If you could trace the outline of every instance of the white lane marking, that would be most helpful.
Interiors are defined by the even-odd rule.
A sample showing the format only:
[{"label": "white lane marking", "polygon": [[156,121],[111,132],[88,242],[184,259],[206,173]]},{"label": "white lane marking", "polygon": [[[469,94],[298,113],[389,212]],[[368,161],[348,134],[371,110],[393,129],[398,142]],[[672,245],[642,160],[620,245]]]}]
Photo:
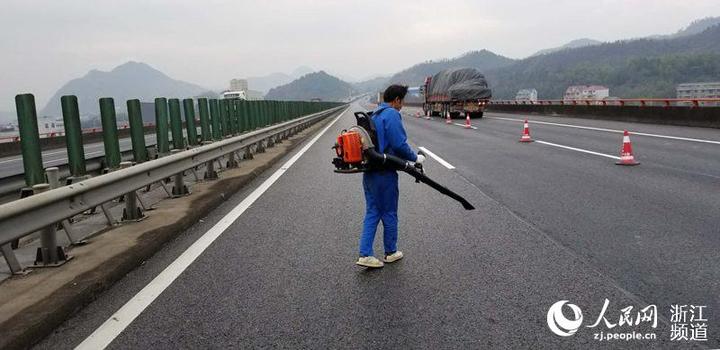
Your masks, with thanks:
[{"label": "white lane marking", "polygon": [[[457,126],[465,127],[465,124],[457,123],[452,123]],[[471,125],[472,130],[473,129],[477,129],[477,127]]]},{"label": "white lane marking", "polygon": [[[720,145],[720,141],[701,139],[664,135],[630,131],[631,135],[661,138],[677,140],[712,144],[716,144]],[[624,133],[624,130],[610,129],[575,125],[531,120],[531,124],[538,124],[558,126],[582,129],[616,133]],[[511,118],[486,116],[487,118],[492,119],[506,120],[511,121],[524,122],[524,120]]]},{"label": "white lane marking", "polygon": [[[45,161],[44,162],[46,165],[58,162],[66,162],[69,160],[66,158],[59,158],[57,159],[53,159]],[[97,154],[101,154],[105,152],[103,151],[94,151],[96,152],[91,152],[84,154],[87,156]],[[4,161],[0,162],[0,164],[12,161],[14,160],[6,160],[8,161]],[[17,158],[17,160],[22,160],[22,158]]]},{"label": "white lane marking", "polygon": [[1,161],[0,160],[0,164],[12,162],[19,161],[23,159],[21,158],[12,158],[12,159]]},{"label": "white lane marking", "polygon": [[[51,160],[44,162],[47,164],[49,164],[57,162],[66,162],[60,164],[65,164],[69,161],[68,158],[60,158],[58,159]],[[90,152],[85,154],[87,156],[95,154],[102,154],[105,152],[103,151],[98,151],[94,152]]]},{"label": "white lane marking", "polygon": [[232,210],[194,243],[138,293],[117,311],[89,336],[74,349],[78,350],[89,350],[104,349],[144,310],[189,266],[236,220],[267,190],[339,119],[346,113],[347,108],[307,144]]},{"label": "white lane marking", "polygon": [[[91,144],[84,145],[86,151],[89,149],[104,147],[102,143],[95,143]],[[63,151],[43,152],[42,155],[43,157],[51,155],[66,153],[66,151],[62,150]],[[0,161],[0,164],[18,161],[22,161],[22,157],[13,158],[6,160]],[[119,140],[120,145],[126,145],[130,144],[130,139],[127,138]],[[151,139],[154,137],[146,137],[146,141],[155,141]],[[100,153],[98,152],[92,152],[88,154],[96,153]],[[53,162],[57,160],[52,160],[49,162]]]},{"label": "white lane marking", "polygon": [[439,163],[447,168],[451,170],[456,168],[455,167],[437,155],[426,148],[424,147],[419,147],[420,150],[434,159]]},{"label": "white lane marking", "polygon": [[620,160],[620,157],[602,153],[592,151],[584,149],[577,148],[563,145],[547,142],[539,140],[534,140],[534,142],[535,142],[547,145],[561,148],[580,152],[585,153],[601,156],[617,160]]}]

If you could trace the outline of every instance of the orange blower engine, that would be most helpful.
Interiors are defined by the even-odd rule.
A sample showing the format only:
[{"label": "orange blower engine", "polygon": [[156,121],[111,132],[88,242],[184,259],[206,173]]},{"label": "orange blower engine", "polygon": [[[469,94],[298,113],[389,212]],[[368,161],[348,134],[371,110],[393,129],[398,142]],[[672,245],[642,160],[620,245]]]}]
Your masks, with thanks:
[{"label": "orange blower engine", "polygon": [[370,115],[363,112],[355,112],[358,125],[347,130],[343,130],[337,138],[336,144],[332,147],[335,151],[336,155],[332,162],[335,167],[334,172],[347,174],[378,170],[389,170],[402,171],[414,177],[418,183],[422,182],[443,194],[448,196],[460,202],[467,211],[475,209],[469,202],[462,197],[427,177],[421,164],[414,164],[391,154],[379,153],[374,146],[377,142],[376,133]]},{"label": "orange blower engine", "polygon": [[349,131],[344,129],[338,137],[334,148],[338,157],[333,160],[333,162],[336,166],[336,172],[351,173],[361,172],[367,169],[363,163],[363,146],[361,133],[356,130],[351,130]]}]

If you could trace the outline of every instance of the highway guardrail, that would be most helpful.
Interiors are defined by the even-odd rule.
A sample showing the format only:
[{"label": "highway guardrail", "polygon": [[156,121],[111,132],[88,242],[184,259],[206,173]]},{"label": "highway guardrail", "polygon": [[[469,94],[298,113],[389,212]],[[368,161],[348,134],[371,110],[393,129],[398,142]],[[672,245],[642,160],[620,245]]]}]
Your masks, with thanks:
[{"label": "highway guardrail", "polygon": [[[106,174],[90,178],[83,174],[73,173],[71,164],[66,169],[75,180],[68,185],[48,190],[42,160],[38,161],[39,149],[31,143],[37,141],[37,131],[33,137],[34,100],[31,96],[18,95],[18,113],[21,125],[27,126],[21,140],[25,138],[27,152],[23,152],[23,156],[32,157],[30,163],[24,159],[26,185],[36,190],[34,195],[0,205],[0,247],[12,272],[17,273],[23,270],[10,247],[10,243],[34,232],[42,231],[42,242],[54,242],[44,236],[56,235],[54,228],[59,223],[69,225],[68,220],[74,216],[97,207],[102,207],[105,215],[109,215],[103,205],[118,198],[126,197],[141,188],[160,183],[169,178],[175,178],[174,195],[184,195],[183,173],[205,166],[209,175],[206,179],[214,179],[213,164],[226,156],[229,164],[234,163],[235,153],[244,150],[245,154],[263,149],[342,109],[346,105],[339,103],[313,102],[215,100],[199,101],[201,121],[201,135],[196,135],[197,139],[210,139],[200,146],[186,148],[182,127],[178,120],[179,100],[157,99],[156,110],[161,118],[174,119],[175,139],[181,139],[184,143],[174,142],[172,152],[168,154],[170,142],[167,137],[169,124],[158,123],[157,151],[166,150],[165,154],[160,153],[157,159],[148,158],[141,152],[136,152],[135,148],[145,148],[144,142],[138,142],[137,138],[145,138],[142,132],[131,133],[133,149],[132,155],[135,165],[131,166],[124,162],[116,145],[118,135],[110,130],[105,132],[105,159],[103,164],[108,167]],[[108,129],[114,129],[114,104],[111,98],[103,98],[101,102],[102,117]],[[55,250],[61,247],[46,247],[44,243],[37,261],[47,261],[45,254],[56,257]],[[137,119],[136,100],[129,100],[128,106]],[[139,128],[143,125],[136,121],[129,126]],[[185,108],[191,108],[192,102],[184,102]],[[164,106],[170,106],[168,114],[163,113]],[[185,114],[194,119],[193,112]],[[28,162],[32,168],[28,176]],[[112,218],[108,217],[108,223],[113,224]],[[93,169],[85,165],[84,170]],[[58,170],[54,169],[55,179]],[[127,208],[133,211],[137,208]]]},{"label": "highway guardrail", "polygon": [[609,98],[605,99],[567,99],[545,100],[490,100],[487,105],[556,105],[563,106],[561,105],[614,106],[639,106],[643,107],[647,106],[680,107],[715,107],[720,106],[720,98],[638,98],[626,99]]}]

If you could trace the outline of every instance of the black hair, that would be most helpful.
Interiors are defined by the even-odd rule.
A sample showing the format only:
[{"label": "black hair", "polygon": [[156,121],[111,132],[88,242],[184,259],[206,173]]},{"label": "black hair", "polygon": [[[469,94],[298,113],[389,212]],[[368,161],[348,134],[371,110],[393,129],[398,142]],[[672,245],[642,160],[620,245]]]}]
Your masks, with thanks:
[{"label": "black hair", "polygon": [[394,84],[389,86],[383,93],[383,98],[384,102],[388,102],[388,103],[393,101],[397,98],[404,99],[408,91],[408,87],[406,86]]}]

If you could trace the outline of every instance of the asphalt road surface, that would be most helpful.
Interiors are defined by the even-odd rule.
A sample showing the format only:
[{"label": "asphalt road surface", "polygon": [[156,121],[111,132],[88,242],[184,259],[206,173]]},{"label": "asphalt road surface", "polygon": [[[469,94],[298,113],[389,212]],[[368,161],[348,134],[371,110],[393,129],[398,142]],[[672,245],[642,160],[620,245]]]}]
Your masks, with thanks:
[{"label": "asphalt road surface", "polygon": [[[13,156],[0,158],[0,178],[16,175],[24,173],[23,163],[21,154]],[[43,164],[45,168],[49,167],[63,165],[68,163],[66,148],[62,148],[47,150],[42,152]],[[104,155],[104,147],[102,142],[97,142],[84,145],[85,157],[89,159]],[[130,138],[122,138],[119,142],[121,152],[132,149]],[[151,145],[155,144],[155,134],[149,134],[145,136],[146,145]]]},{"label": "asphalt road surface", "polygon": [[[474,130],[412,116],[416,110],[406,109],[404,121],[411,145],[428,149],[445,163],[429,158],[425,167],[429,176],[466,197],[478,209],[471,211],[401,173],[400,248],[407,257],[380,270],[367,270],[354,265],[364,208],[360,176],[333,174],[330,148],[339,131],[355,124],[349,110],[291,166],[280,169],[283,161],[125,278],[45,339],[37,348],[70,348],[80,344],[217,222],[237,206],[277,170],[285,171],[235,221],[146,308],[131,300],[139,316],[108,339],[112,349],[175,348],[663,348],[719,347],[720,307],[717,296],[720,273],[720,199],[718,192],[720,177],[720,131],[714,130],[563,118],[530,117],[532,137],[545,143],[518,143],[524,116],[488,113],[482,120],[473,120]],[[671,312],[672,304],[702,306],[703,314],[690,322],[688,312],[684,327],[695,330],[707,326],[707,341],[672,340],[672,327],[679,327]],[[583,311],[580,325],[549,319],[563,331],[578,331],[565,337],[554,334],[548,326],[548,309],[564,299]],[[630,131],[639,167],[615,166],[624,128]],[[598,340],[614,333],[635,334],[652,339]],[[382,253],[381,228],[375,243],[377,257]],[[577,319],[566,304],[563,318]],[[625,312],[632,322],[619,323]]]}]

